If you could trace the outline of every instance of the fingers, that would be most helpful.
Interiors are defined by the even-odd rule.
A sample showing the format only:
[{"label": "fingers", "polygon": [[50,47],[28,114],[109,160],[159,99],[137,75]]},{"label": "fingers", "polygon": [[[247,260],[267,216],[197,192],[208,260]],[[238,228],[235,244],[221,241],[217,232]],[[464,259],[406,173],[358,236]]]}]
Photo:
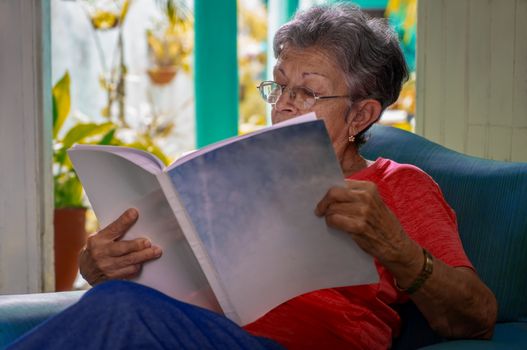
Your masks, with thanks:
[{"label": "fingers", "polygon": [[326,215],[325,214],[328,208],[332,203],[338,202],[342,202],[351,201],[352,199],[350,192],[348,189],[340,187],[331,187],[322,199],[317,205],[314,213],[318,216]]},{"label": "fingers", "polygon": [[[115,249],[106,247],[106,249],[98,249],[91,251],[87,248],[82,251],[79,261],[79,265],[82,276],[92,285],[96,284],[109,279],[126,279],[136,276],[145,262],[159,258],[162,254],[161,248],[156,246],[150,246],[150,247],[131,252],[118,256],[112,256],[102,253],[104,250],[109,251],[124,251],[120,248]],[[122,241],[117,242],[109,241],[108,245],[122,245]]]},{"label": "fingers", "polygon": [[163,254],[159,247],[154,246],[143,250],[107,260],[106,263],[101,263],[99,267],[106,279],[128,279],[138,275],[144,263],[158,258]]},{"label": "fingers", "polygon": [[159,258],[162,254],[161,248],[155,246],[150,248],[144,249],[140,251],[130,253],[122,256],[116,257],[110,257],[99,261],[97,265],[99,269],[105,273],[110,278],[109,273],[118,270],[128,267],[137,265],[141,265],[146,262]]},{"label": "fingers", "polygon": [[160,257],[162,253],[161,248],[155,246],[150,248],[144,249],[137,252],[130,253],[122,256],[106,258],[99,263],[99,268],[104,271],[109,272],[107,271],[118,270],[127,266],[140,265],[148,261],[156,259]]},{"label": "fingers", "polygon": [[338,214],[344,215],[352,217],[359,217],[363,218],[368,216],[370,208],[362,203],[358,201],[354,201],[352,202],[334,202],[329,205],[326,209],[324,215],[327,216]]},{"label": "fingers", "polygon": [[110,244],[106,245],[106,255],[113,257],[117,257],[149,248],[152,246],[150,239],[140,238],[132,240],[128,241],[122,240],[124,241],[117,241],[113,243],[115,244]]},{"label": "fingers", "polygon": [[367,228],[367,222],[359,216],[354,217],[344,210],[335,210],[330,213],[326,214],[325,218],[326,224],[330,227],[344,231],[352,234],[361,233],[365,232]]},{"label": "fingers", "polygon": [[326,215],[325,219],[328,226],[337,229],[342,230],[350,234],[354,241],[365,251],[371,255],[377,257],[382,256],[386,250],[386,246],[385,237],[381,234],[378,233],[376,228],[371,226],[370,223],[358,217],[352,217],[343,214],[335,213],[336,214]]},{"label": "fingers", "polygon": [[377,189],[375,184],[368,181],[346,180],[346,187],[334,187],[330,188],[322,200],[317,205],[314,213],[318,216],[326,215],[328,209],[332,204],[342,202],[358,202],[366,204],[371,202],[377,194]]},{"label": "fingers", "polygon": [[139,213],[136,209],[130,208],[123,213],[119,218],[100,231],[99,230],[99,235],[103,238],[111,240],[115,240],[119,238],[125,234],[133,225],[137,221]]}]

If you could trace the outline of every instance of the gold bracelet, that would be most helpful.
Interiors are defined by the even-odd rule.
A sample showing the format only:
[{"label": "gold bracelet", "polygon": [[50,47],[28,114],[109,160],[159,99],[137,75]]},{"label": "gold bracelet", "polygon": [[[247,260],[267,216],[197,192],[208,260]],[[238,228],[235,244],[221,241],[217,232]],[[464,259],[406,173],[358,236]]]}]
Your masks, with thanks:
[{"label": "gold bracelet", "polygon": [[425,281],[429,278],[433,271],[433,257],[427,250],[423,248],[424,260],[423,266],[420,273],[408,288],[401,288],[397,282],[394,277],[394,282],[395,286],[399,291],[404,292],[411,294],[415,293],[417,290],[421,288]]}]

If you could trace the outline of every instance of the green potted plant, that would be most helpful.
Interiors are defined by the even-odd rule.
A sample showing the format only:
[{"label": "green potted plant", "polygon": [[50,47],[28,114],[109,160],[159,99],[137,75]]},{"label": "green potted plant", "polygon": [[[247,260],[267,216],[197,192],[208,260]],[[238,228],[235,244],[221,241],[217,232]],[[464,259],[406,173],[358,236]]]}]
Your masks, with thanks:
[{"label": "green potted plant", "polygon": [[85,202],[82,188],[66,152],[74,143],[93,142],[104,144],[109,143],[117,126],[110,122],[102,123],[75,123],[67,130],[62,130],[70,114],[71,101],[70,94],[70,77],[67,71],[60,80],[52,88],[53,110],[53,165],[54,187],[54,243],[56,291],[71,290],[77,274],[78,268],[77,258],[80,250],[84,245],[86,240],[85,226],[87,209]]}]

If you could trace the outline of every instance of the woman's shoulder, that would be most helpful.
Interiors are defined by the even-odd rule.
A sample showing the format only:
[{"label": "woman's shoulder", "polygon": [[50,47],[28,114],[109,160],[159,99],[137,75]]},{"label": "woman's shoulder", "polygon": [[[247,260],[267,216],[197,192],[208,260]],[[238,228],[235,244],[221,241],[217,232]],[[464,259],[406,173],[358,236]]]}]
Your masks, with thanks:
[{"label": "woman's shoulder", "polygon": [[[430,175],[415,165],[398,163],[392,160],[380,158],[376,160],[374,164],[376,167],[374,172],[377,179],[371,179],[377,186],[379,191],[385,200],[395,209],[402,209],[404,212],[410,208],[418,208],[424,212],[437,208],[446,208],[446,212],[453,221],[455,221],[455,215],[446,202],[440,187]],[[416,210],[410,210],[412,213]],[[422,205],[427,202],[426,206]]]},{"label": "woman's shoulder", "polygon": [[359,180],[371,181],[375,183],[381,192],[389,193],[393,197],[410,197],[415,198],[426,192],[432,192],[442,197],[441,189],[432,177],[415,165],[399,163],[390,159],[384,158],[378,158],[368,167],[351,178]]},{"label": "woman's shoulder", "polygon": [[378,180],[399,181],[405,181],[410,178],[414,180],[417,178],[423,181],[434,181],[428,174],[418,167],[411,164],[399,163],[390,159],[379,157],[372,163],[370,165],[363,174],[356,174],[360,177],[366,178],[367,177],[377,178]]}]

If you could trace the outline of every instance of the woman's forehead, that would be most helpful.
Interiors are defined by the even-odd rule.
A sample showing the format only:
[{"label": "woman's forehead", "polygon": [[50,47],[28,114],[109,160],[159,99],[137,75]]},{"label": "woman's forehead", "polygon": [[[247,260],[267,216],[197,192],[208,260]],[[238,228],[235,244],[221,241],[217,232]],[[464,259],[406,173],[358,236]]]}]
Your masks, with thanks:
[{"label": "woman's forehead", "polygon": [[317,77],[331,79],[338,75],[342,74],[342,70],[337,65],[335,59],[324,50],[314,47],[305,48],[305,49],[290,47],[292,48],[286,48],[281,52],[274,69],[274,74],[281,73],[287,76],[290,73],[301,74],[303,78],[310,77]]}]

